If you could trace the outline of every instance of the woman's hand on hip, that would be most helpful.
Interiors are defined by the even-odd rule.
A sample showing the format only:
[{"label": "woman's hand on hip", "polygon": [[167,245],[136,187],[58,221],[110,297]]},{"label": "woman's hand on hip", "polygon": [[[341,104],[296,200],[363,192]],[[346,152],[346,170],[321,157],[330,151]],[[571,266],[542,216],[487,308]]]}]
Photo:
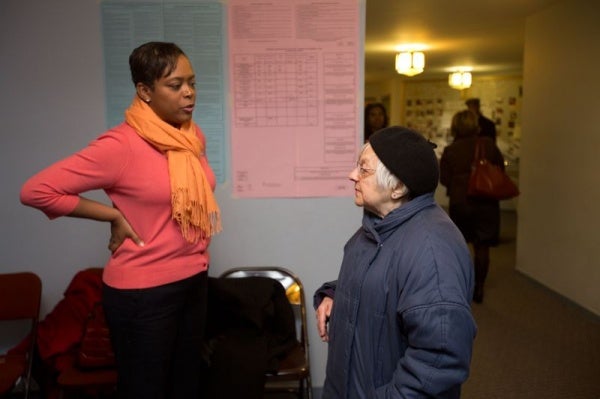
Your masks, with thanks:
[{"label": "woman's hand on hip", "polygon": [[133,229],[119,209],[109,206],[97,201],[80,196],[78,204],[68,216],[89,219],[100,221],[107,221],[111,223],[111,235],[108,247],[112,253],[122,244],[125,239],[130,238],[139,246],[144,246],[144,242]]},{"label": "woman's hand on hip", "polygon": [[144,246],[144,242],[137,234],[123,215],[119,211],[119,216],[112,220],[111,221],[111,236],[109,242],[108,249],[113,253],[119,248],[124,241],[128,238],[135,242],[139,246]]}]

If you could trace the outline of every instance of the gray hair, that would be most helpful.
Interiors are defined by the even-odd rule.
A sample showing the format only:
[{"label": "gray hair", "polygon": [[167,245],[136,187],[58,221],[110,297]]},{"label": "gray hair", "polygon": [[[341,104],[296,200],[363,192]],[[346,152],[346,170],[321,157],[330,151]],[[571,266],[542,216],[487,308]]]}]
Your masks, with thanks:
[{"label": "gray hair", "polygon": [[375,175],[376,179],[378,185],[384,188],[394,189],[401,183],[399,179],[389,171],[385,165],[378,159]]},{"label": "gray hair", "polygon": [[[389,170],[377,156],[377,163],[375,175],[377,185],[383,188],[388,188],[393,190],[397,188],[400,184],[404,186],[404,195],[408,194],[408,187],[403,183],[393,174]],[[370,144],[367,142],[362,146],[361,151],[361,155],[364,150]]]}]

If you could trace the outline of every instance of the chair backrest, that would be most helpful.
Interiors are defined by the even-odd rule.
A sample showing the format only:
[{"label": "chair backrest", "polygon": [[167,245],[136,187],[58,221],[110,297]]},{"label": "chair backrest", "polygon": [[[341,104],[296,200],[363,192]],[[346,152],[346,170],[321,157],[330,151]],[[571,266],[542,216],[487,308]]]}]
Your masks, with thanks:
[{"label": "chair backrest", "polygon": [[304,290],[301,280],[292,272],[286,268],[274,266],[249,266],[247,267],[239,267],[230,269],[222,273],[219,277],[224,278],[264,277],[270,278],[279,281],[286,291],[286,295],[295,313],[297,337],[304,349],[308,362],[309,348],[306,317],[306,302]]},{"label": "chair backrest", "polygon": [[268,373],[265,385],[265,392],[296,393],[298,398],[312,399],[312,388],[310,368],[309,349],[306,316],[306,299],[303,285],[299,277],[286,268],[274,266],[258,266],[253,267],[239,267],[230,269],[221,274],[220,278],[266,277],[276,280],[282,285],[285,290],[287,298],[292,308],[295,317],[297,338],[301,345],[291,350],[285,358],[281,360],[280,367],[276,374]]},{"label": "chair backrest", "polygon": [[25,373],[23,381],[24,385],[25,399],[29,396],[33,358],[37,334],[37,329],[41,302],[42,286],[41,280],[35,273],[29,272],[12,273],[0,274],[0,321],[30,320],[30,327],[28,332],[29,338],[24,368]]},{"label": "chair backrest", "polygon": [[38,321],[40,308],[42,288],[42,284],[40,278],[35,274],[31,272],[21,272],[17,273],[0,274],[0,320],[34,319]]}]

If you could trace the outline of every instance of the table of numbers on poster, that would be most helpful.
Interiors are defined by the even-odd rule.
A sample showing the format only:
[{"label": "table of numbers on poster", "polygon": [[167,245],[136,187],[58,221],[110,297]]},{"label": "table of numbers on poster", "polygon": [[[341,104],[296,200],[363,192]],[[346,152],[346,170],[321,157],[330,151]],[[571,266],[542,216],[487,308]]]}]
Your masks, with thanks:
[{"label": "table of numbers on poster", "polygon": [[318,122],[318,55],[310,52],[285,51],[272,54],[237,54],[234,58],[233,72],[235,76],[234,83],[234,123],[238,126],[256,127],[267,126],[316,126]]}]

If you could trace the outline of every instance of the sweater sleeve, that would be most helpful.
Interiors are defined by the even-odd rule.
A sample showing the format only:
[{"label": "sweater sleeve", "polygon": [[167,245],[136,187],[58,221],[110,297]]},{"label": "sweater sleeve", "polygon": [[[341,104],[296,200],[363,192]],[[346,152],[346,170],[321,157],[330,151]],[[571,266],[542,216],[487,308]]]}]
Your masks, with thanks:
[{"label": "sweater sleeve", "polygon": [[23,204],[39,209],[51,219],[70,214],[75,208],[79,202],[79,194],[96,189],[108,189],[115,183],[127,164],[130,152],[129,144],[125,135],[114,131],[110,131],[95,140],[82,150],[64,159],[57,162],[36,174],[27,180],[21,190],[20,199]]}]

